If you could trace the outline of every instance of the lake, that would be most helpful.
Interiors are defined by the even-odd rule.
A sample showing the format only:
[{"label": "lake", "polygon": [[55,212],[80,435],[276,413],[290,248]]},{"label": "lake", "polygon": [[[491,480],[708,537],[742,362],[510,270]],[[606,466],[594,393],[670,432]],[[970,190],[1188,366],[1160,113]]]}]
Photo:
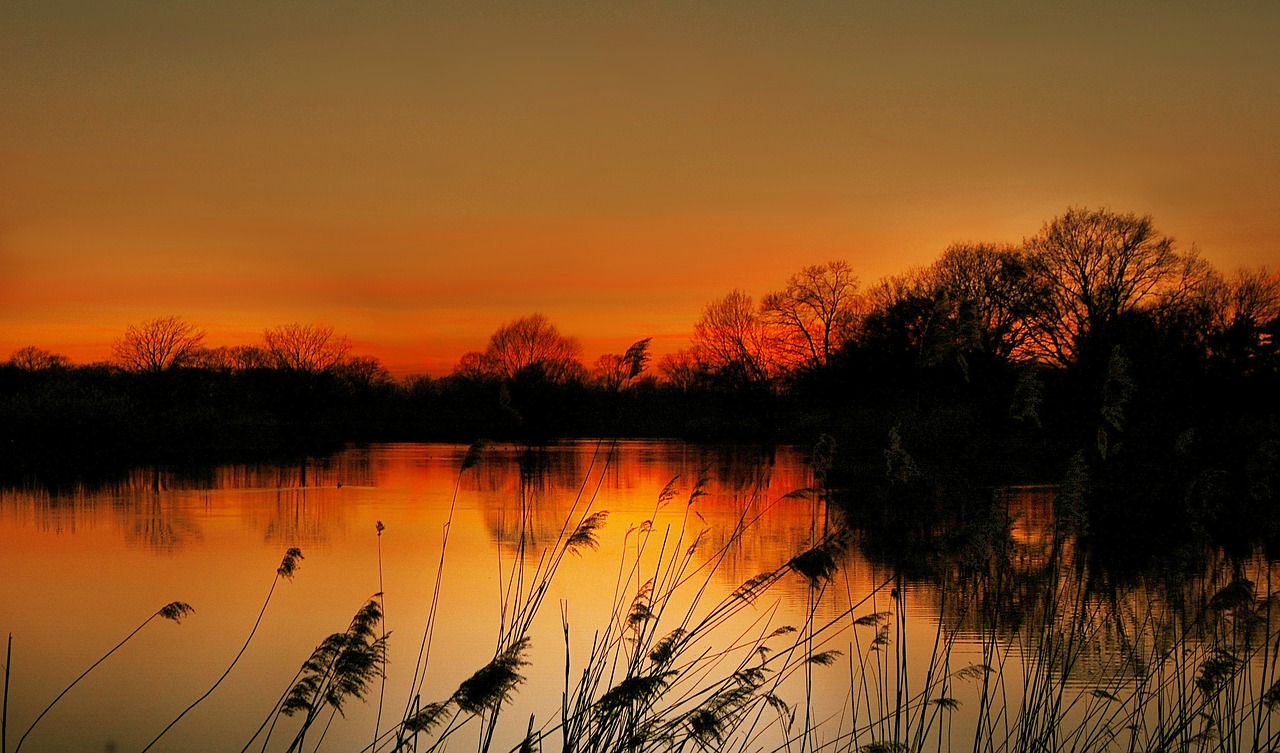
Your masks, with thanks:
[{"label": "lake", "polygon": [[[561,713],[583,699],[568,746],[584,750],[628,728],[638,749],[702,745],[711,749],[831,749],[974,749],[1029,749],[1034,743],[1099,750],[1133,736],[1144,744],[1233,739],[1244,748],[1274,740],[1267,691],[1273,686],[1271,564],[1258,556],[1229,559],[1209,550],[1178,575],[1098,583],[1054,511],[1054,489],[988,489],[993,513],[955,564],[907,575],[869,552],[875,533],[847,528],[819,489],[805,448],[706,447],[671,441],[577,441],[536,448],[429,444],[380,445],[287,464],[227,465],[194,476],[142,468],[107,486],[0,491],[0,633],[13,635],[6,753],[57,694],[159,608],[178,600],[195,608],[179,622],[155,618],[66,694],[30,732],[22,751],[141,751],[224,675],[217,688],[154,743],[155,751],[286,750],[305,717],[273,714],[313,650],[374,598],[385,612],[386,672],[335,713],[324,707],[304,739],[306,750],[353,751],[394,748],[394,728],[407,712],[454,699],[416,748],[444,737],[451,747],[474,748],[486,732],[493,704],[472,715],[461,710],[476,677],[493,678],[495,652],[529,638],[512,665],[523,681],[497,690],[509,696],[492,728],[492,750],[513,750],[531,730],[548,751],[566,746]],[[277,578],[277,567],[292,546],[303,553],[293,578]],[[858,490],[844,490],[846,503],[859,504]]]}]

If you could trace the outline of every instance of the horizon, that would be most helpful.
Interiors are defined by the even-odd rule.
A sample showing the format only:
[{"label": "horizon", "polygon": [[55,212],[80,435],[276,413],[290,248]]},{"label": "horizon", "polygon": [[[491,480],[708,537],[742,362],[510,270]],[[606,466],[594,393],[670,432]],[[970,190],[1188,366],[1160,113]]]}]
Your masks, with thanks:
[{"label": "horizon", "polygon": [[31,344],[83,363],[105,359],[127,325],[173,314],[206,331],[207,346],[252,344],[266,328],[291,322],[329,325],[396,375],[446,373],[504,322],[539,311],[584,346],[584,362],[652,336],[656,358],[681,347],[706,303],[738,288],[758,299],[806,265],[846,259],[866,286],[930,262],[954,242],[1018,243],[1074,205],[1147,215],[1185,251],[1195,247],[1222,271],[1280,264],[1280,48],[1280,5],[1262,2],[1219,7],[1028,7],[1000,2],[967,8],[916,2],[885,8],[755,6],[665,9],[583,4],[487,11],[470,5],[355,9],[340,3],[249,8],[71,3],[6,3],[0,11],[8,42],[0,51],[0,170],[0,355]]}]

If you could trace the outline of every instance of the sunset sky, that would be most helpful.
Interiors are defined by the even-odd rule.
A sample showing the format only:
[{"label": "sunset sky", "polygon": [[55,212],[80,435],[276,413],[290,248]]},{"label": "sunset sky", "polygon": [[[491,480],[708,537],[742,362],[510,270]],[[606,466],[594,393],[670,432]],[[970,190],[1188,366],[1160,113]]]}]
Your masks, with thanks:
[{"label": "sunset sky", "polygon": [[480,349],[498,324],[538,310],[584,343],[587,361],[650,335],[659,354],[681,347],[705,303],[737,287],[759,297],[804,265],[846,258],[866,284],[931,260],[953,241],[1019,241],[1074,204],[1151,214],[1162,229],[1226,270],[1280,261],[1280,3],[838,3],[130,2],[7,0],[0,4],[0,357],[31,343],[85,362],[109,357],[110,344],[130,322],[176,314],[208,331],[208,346],[253,343],[265,327],[296,321],[329,324],[396,372],[446,373],[464,350]]}]

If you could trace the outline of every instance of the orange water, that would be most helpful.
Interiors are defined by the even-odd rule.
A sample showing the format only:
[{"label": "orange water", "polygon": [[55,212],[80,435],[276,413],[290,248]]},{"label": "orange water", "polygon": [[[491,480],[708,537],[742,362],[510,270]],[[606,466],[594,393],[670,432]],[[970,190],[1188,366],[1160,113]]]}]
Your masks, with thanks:
[{"label": "orange water", "polygon": [[[141,469],[113,486],[62,492],[11,489],[0,493],[0,634],[14,634],[8,733],[10,751],[41,709],[70,681],[157,609],[174,599],[190,603],[197,611],[180,624],[155,620],[70,692],[33,730],[22,751],[138,751],[213,683],[246,641],[287,547],[300,546],[305,557],[294,579],[278,584],[256,634],[238,664],[210,698],[189,713],[153,751],[239,750],[248,743],[313,647],[328,634],[343,630],[358,607],[382,588],[391,648],[385,692],[376,684],[367,702],[351,701],[327,732],[322,750],[359,751],[400,716],[406,704],[456,484],[458,489],[441,588],[440,609],[423,700],[441,700],[492,657],[500,622],[500,585],[508,581],[523,531],[529,573],[566,524],[588,510],[609,510],[598,549],[566,558],[533,629],[528,680],[507,710],[495,750],[516,746],[533,714],[538,727],[554,724],[559,714],[565,659],[561,609],[571,623],[570,662],[579,667],[593,631],[605,627],[614,595],[637,585],[618,581],[619,564],[636,541],[634,528],[647,519],[673,541],[703,533],[698,563],[725,547],[739,522],[751,524],[709,575],[708,606],[751,576],[777,567],[812,544],[828,523],[818,494],[785,495],[814,484],[802,450],[714,449],[658,440],[604,444],[587,441],[561,444],[532,453],[510,446],[489,447],[477,466],[458,474],[467,447],[436,444],[381,445],[290,465],[222,466],[197,479]],[[743,619],[797,624],[805,620],[809,586],[793,575]],[[868,593],[880,576],[864,563],[850,561],[837,595],[826,595],[816,619],[828,619]],[[847,691],[847,671],[836,667],[817,679],[818,703],[838,710]],[[269,747],[282,750],[297,727],[296,720],[282,719]],[[659,493],[673,480],[678,495],[654,516]],[[706,494],[688,505],[689,494],[702,477]]]}]

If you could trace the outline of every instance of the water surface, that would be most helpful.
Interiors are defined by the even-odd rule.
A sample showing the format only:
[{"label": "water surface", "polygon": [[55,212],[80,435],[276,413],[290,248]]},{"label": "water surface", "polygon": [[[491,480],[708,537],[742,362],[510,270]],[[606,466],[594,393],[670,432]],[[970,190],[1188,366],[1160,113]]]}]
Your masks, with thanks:
[{"label": "water surface", "polygon": [[[577,442],[533,450],[511,446],[488,447],[475,467],[459,473],[467,447],[451,445],[382,445],[284,465],[223,466],[199,478],[138,469],[117,485],[67,490],[5,490],[0,498],[0,542],[5,572],[0,588],[0,630],[14,633],[9,745],[63,687],[159,607],[177,599],[197,610],[180,624],[156,620],[78,685],[35,729],[22,750],[139,750],[218,678],[250,634],[286,548],[299,546],[305,558],[293,580],[280,582],[243,657],[214,694],[174,727],[153,750],[239,750],[253,735],[312,648],[328,634],[345,629],[355,611],[376,593],[384,592],[390,652],[381,729],[403,712],[435,582],[446,521],[453,515],[424,701],[443,698],[492,657],[500,624],[501,587],[524,538],[528,567],[584,509],[609,511],[597,548],[566,558],[533,631],[530,676],[510,711],[522,734],[531,712],[547,723],[558,712],[564,665],[561,604],[578,650],[606,623],[624,551],[645,519],[673,537],[703,535],[698,562],[725,547],[737,525],[751,523],[744,536],[725,551],[710,581],[718,599],[752,575],[777,567],[813,544],[829,523],[817,494],[786,495],[813,486],[812,473],[799,449],[703,448],[672,442]],[[350,704],[327,733],[324,750],[358,750],[372,741],[379,687],[370,702]],[[794,576],[753,609],[780,624],[804,619],[808,585]],[[660,494],[669,484],[679,493],[654,516]],[[822,614],[836,614],[841,602],[830,599]],[[703,496],[687,499],[701,480]]]},{"label": "water surface", "polygon": [[[0,633],[12,633],[9,750],[45,706],[80,673],[163,605],[179,599],[197,610],[179,624],[156,619],[70,692],[31,733],[22,751],[140,751],[223,674],[263,615],[243,655],[218,688],[151,749],[165,751],[263,749],[259,730],[313,648],[380,592],[389,632],[387,678],[344,706],[323,734],[310,734],[306,750],[360,751],[402,717],[410,700],[443,701],[493,657],[511,610],[574,527],[592,512],[609,512],[596,540],[564,556],[530,630],[525,679],[504,709],[493,750],[516,748],[529,726],[548,733],[542,749],[560,749],[558,724],[566,673],[576,679],[598,638],[667,572],[661,563],[688,560],[667,614],[698,620],[724,601],[737,609],[697,650],[725,657],[681,678],[696,686],[767,660],[789,718],[756,709],[764,732],[735,749],[770,750],[807,733],[806,749],[851,750],[889,740],[923,751],[1032,747],[1103,750],[1112,745],[1198,744],[1209,738],[1241,748],[1280,742],[1280,720],[1263,694],[1280,680],[1267,636],[1276,637],[1271,562],[1260,556],[1229,556],[1211,547],[1176,554],[1164,571],[1118,574],[1097,566],[1055,509],[1054,489],[984,489],[951,510],[918,493],[875,509],[868,490],[842,489],[841,505],[867,513],[859,529],[847,531],[831,577],[810,581],[783,566],[847,524],[831,509],[802,448],[705,447],[670,441],[578,442],[541,447],[489,446],[464,470],[468,447],[442,444],[380,445],[292,463],[224,466],[195,477],[142,468],[107,486],[0,491]],[[426,674],[415,694],[414,677],[437,582],[439,594]],[[780,580],[752,600],[731,597],[744,581],[782,568]],[[293,579],[276,581],[276,569],[290,546],[305,554]],[[299,722],[281,718],[266,749],[285,750]],[[767,641],[770,652],[753,651],[766,634],[786,625],[799,630]],[[470,750],[478,724],[449,741]],[[896,514],[894,504],[933,510],[918,518]]]}]

